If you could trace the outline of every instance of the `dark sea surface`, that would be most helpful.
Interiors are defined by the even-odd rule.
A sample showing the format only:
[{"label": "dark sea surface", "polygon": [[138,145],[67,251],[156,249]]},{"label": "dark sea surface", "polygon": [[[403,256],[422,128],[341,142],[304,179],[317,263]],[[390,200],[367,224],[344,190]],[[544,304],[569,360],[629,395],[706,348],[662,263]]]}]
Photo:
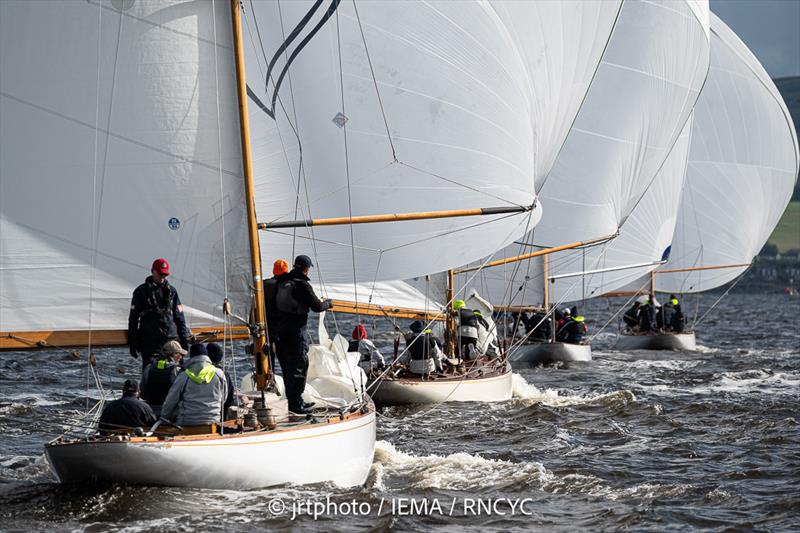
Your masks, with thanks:
[{"label": "dark sea surface", "polygon": [[[56,483],[43,457],[43,444],[63,432],[70,419],[79,419],[86,406],[87,376],[86,349],[76,361],[64,351],[0,352],[0,530],[170,531],[349,530],[453,531],[560,530],[729,530],[798,531],[800,523],[800,297],[732,294],[710,313],[697,330],[698,353],[614,351],[616,320],[594,340],[594,362],[566,367],[515,368],[515,399],[499,404],[447,404],[434,408],[386,408],[378,421],[378,443],[370,479],[362,488],[342,489],[327,486],[289,487],[250,491],[227,491],[103,485],[62,486]],[[139,367],[124,348],[96,350],[102,383],[117,390],[125,377],[139,377]],[[589,302],[582,310],[595,332],[624,301]],[[712,294],[684,301],[688,317],[705,312],[717,298]],[[291,520],[291,507],[308,501],[326,507],[316,519],[307,512]],[[276,498],[286,506],[286,515],[272,516]],[[236,364],[240,375],[250,367],[243,353]],[[387,347],[390,333],[375,336]],[[378,330],[389,331],[387,322],[377,321]],[[91,382],[90,395],[99,396]]]}]

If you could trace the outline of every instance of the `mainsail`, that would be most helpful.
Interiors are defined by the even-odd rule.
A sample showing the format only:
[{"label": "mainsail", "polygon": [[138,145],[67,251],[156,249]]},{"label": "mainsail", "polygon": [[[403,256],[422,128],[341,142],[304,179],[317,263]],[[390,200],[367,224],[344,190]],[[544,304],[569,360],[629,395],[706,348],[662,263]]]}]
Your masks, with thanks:
[{"label": "mainsail", "polygon": [[223,322],[222,303],[227,296],[237,312],[246,317],[251,279],[244,213],[241,148],[234,82],[230,9],[227,2],[100,1],[11,1],[0,2],[0,257],[0,331],[126,330],[131,290],[145,279],[154,258],[167,257],[175,274],[169,280],[178,288],[190,326],[218,326]]},{"label": "mainsail", "polygon": [[[488,4],[477,2],[333,2],[252,3],[246,17],[248,87],[259,222],[495,207],[532,207],[535,201],[532,145],[534,132],[530,119],[530,91],[525,65],[503,24]],[[539,207],[516,214],[270,230],[262,234],[262,256],[266,265],[279,257],[290,259],[301,252],[312,256],[317,266],[311,273],[328,284],[395,280],[450,268],[488,254],[522,235],[538,221]]]},{"label": "mainsail", "polygon": [[[748,264],[768,239],[790,198],[797,179],[800,160],[796,132],[785,103],[765,70],[742,41],[717,16],[712,16],[711,67],[708,79],[695,109],[695,119],[687,172],[669,264],[665,268],[670,270]],[[656,289],[665,292],[699,292],[717,287],[738,277],[747,266],[668,273],[659,273],[655,277]]]}]

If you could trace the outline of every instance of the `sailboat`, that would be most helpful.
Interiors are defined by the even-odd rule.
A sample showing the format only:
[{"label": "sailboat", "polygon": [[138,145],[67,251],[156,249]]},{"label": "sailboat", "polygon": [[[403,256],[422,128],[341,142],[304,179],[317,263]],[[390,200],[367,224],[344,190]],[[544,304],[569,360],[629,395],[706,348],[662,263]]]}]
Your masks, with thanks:
[{"label": "sailboat", "polygon": [[[696,106],[689,158],[669,263],[653,272],[649,280],[650,295],[657,292],[681,294],[707,291],[734,281],[745,272],[774,229],[790,199],[800,169],[800,152],[792,119],[780,94],[767,73],[749,49],[723,21],[711,14],[711,66],[708,78]],[[690,330],[682,333],[670,332],[634,335],[627,331],[618,336],[618,349],[658,349],[695,350],[695,332]]]},{"label": "sailboat", "polygon": [[[375,405],[350,382],[318,376],[335,407],[299,421],[287,417],[285,401],[269,390],[272,372],[266,352],[265,323],[250,144],[239,2],[176,2],[150,1],[44,2],[4,2],[0,5],[2,154],[0,257],[2,261],[2,325],[7,337],[19,341],[18,332],[72,331],[70,339],[85,335],[90,349],[108,340],[102,332],[123,329],[132,287],[142,279],[149,261],[168,250],[190,325],[207,324],[219,329],[230,358],[229,332],[236,317],[246,317],[254,356],[259,397],[253,418],[235,419],[188,434],[158,426],[132,434],[94,435],[94,421],[45,445],[45,455],[57,479],[65,484],[96,480],[139,484],[242,489],[293,483],[332,482],[346,487],[363,483],[371,467],[375,440]],[[99,416],[100,404],[87,414]]]},{"label": "sailboat", "polygon": [[[664,241],[674,230],[676,203],[661,204],[679,193],[686,153],[687,124],[705,78],[709,62],[708,5],[697,2],[621,2],[578,113],[552,167],[536,187],[545,208],[541,222],[524,237],[486,261],[458,269],[457,274],[469,275],[481,271],[471,285],[487,296],[497,310],[512,313],[535,311],[551,316],[561,303],[583,301],[625,284],[630,277],[638,277],[661,264]],[[512,362],[540,363],[591,360],[590,344],[559,342],[552,326],[550,334],[535,338],[517,323],[503,319],[503,330],[508,333],[509,357]],[[644,228],[635,221],[637,211],[643,221],[651,225]]]}]

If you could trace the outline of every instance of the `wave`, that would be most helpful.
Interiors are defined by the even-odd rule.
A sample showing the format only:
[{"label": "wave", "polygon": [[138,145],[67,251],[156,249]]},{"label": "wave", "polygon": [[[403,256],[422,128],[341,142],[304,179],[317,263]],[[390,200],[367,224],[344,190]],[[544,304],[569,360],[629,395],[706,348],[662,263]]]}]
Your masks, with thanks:
[{"label": "wave", "polygon": [[386,491],[385,481],[387,477],[398,477],[405,489],[410,487],[422,489],[434,488],[460,490],[499,488],[543,479],[551,474],[539,463],[513,463],[509,461],[489,459],[483,457],[461,452],[444,456],[434,455],[424,455],[418,456],[400,451],[391,443],[377,440],[373,467],[368,486]]},{"label": "wave", "polygon": [[605,405],[610,406],[625,405],[636,402],[636,396],[628,389],[601,394],[578,395],[564,394],[554,389],[541,390],[534,385],[527,382],[521,375],[514,373],[512,377],[513,394],[514,398],[527,401],[531,403],[539,403],[553,407],[559,407],[577,405]]}]

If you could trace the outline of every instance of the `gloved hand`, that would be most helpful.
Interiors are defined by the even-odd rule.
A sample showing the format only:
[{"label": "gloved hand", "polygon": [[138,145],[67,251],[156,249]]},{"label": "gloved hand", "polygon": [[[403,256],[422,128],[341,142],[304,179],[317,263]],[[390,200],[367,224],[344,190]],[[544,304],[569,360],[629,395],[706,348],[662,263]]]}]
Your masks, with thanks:
[{"label": "gloved hand", "polygon": [[136,346],[131,345],[129,346],[130,350],[130,355],[134,358],[138,358],[139,356],[139,355],[135,347]]},{"label": "gloved hand", "polygon": [[326,310],[332,308],[333,306],[333,301],[330,299],[326,299],[324,302],[324,306]]}]

